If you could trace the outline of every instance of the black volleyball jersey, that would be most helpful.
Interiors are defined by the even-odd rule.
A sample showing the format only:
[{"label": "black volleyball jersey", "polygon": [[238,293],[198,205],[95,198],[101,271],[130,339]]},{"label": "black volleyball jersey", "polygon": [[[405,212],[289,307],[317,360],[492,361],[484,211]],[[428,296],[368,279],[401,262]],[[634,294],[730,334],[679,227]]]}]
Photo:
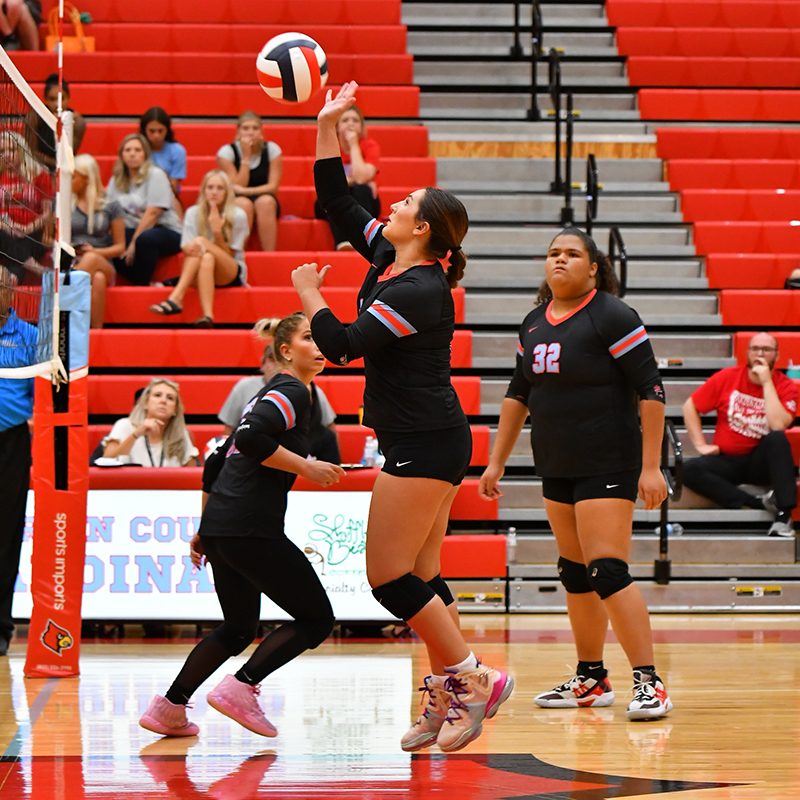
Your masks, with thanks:
[{"label": "black volleyball jersey", "polygon": [[526,404],[530,412],[532,445],[537,473],[544,477],[572,478],[641,469],[642,445],[637,398],[664,402],[664,391],[652,348],[639,315],[619,299],[607,293],[594,290],[580,306],[559,320],[550,314],[551,303],[537,307],[527,315],[520,329],[516,368],[506,396]]},{"label": "black volleyball jersey", "polygon": [[345,328],[328,308],[314,315],[311,325],[315,341],[325,356],[334,363],[345,364],[363,356],[365,365],[364,424],[381,431],[416,431],[451,428],[466,424],[466,418],[450,379],[450,359],[455,320],[454,304],[444,269],[439,261],[422,263],[390,278],[388,274],[395,260],[395,249],[382,235],[383,225],[353,200],[349,192],[340,157],[316,161],[315,179],[318,196],[330,219],[343,230],[355,248],[371,265],[358,294],[358,316],[355,322]]},{"label": "black volleyball jersey", "polygon": [[310,410],[309,388],[295,377],[280,372],[245,406],[240,423],[234,432],[224,463],[212,487],[203,514],[199,531],[202,535],[275,537],[283,534],[288,493],[296,478],[296,474],[264,466],[260,463],[270,456],[281,446],[305,458],[308,453],[308,422]]}]

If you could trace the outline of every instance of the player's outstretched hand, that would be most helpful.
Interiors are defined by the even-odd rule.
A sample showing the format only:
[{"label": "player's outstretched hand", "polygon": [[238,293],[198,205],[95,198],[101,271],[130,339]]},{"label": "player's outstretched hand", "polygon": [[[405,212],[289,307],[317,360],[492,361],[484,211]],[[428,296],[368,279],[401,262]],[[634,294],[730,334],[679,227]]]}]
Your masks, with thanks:
[{"label": "player's outstretched hand", "polygon": [[639,496],[645,504],[646,510],[651,510],[659,507],[666,498],[668,493],[665,479],[660,469],[644,469],[640,475],[639,484]]},{"label": "player's outstretched hand", "polygon": [[343,84],[334,98],[332,95],[332,90],[329,89],[326,94],[326,101],[318,115],[318,123],[325,124],[335,125],[341,115],[352,106],[354,105],[356,100],[355,95],[358,85],[355,81],[350,81]]},{"label": "player's outstretched hand", "polygon": [[329,264],[318,270],[318,265],[312,262],[303,264],[292,271],[291,277],[293,285],[298,294],[302,294],[305,291],[311,289],[320,290],[323,283],[325,275],[330,268]]},{"label": "player's outstretched hand", "polygon": [[304,477],[320,486],[327,487],[339,481],[341,476],[344,475],[344,470],[340,466],[324,461],[315,460],[307,462],[307,468]]},{"label": "player's outstretched hand", "polygon": [[503,476],[504,472],[504,468],[494,466],[490,464],[486,469],[482,475],[479,482],[479,496],[485,499],[490,500],[497,499],[504,494],[498,489],[498,483]]}]

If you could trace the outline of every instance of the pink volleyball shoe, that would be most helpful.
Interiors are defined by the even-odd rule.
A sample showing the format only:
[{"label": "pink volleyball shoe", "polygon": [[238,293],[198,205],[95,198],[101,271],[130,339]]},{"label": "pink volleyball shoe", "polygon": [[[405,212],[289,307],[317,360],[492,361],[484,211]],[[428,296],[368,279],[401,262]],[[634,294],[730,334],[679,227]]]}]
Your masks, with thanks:
[{"label": "pink volleyball shoe", "polygon": [[139,721],[140,726],[155,733],[165,736],[180,737],[197,735],[199,731],[198,726],[187,719],[186,712],[186,705],[174,704],[162,696],[156,695]]},{"label": "pink volleyball shoe", "polygon": [[448,713],[437,739],[438,746],[445,752],[453,752],[461,749],[479,736],[482,731],[482,721],[494,716],[502,703],[506,701],[513,691],[514,680],[503,671],[480,664],[476,669],[465,670],[449,677],[445,686],[453,695]]},{"label": "pink volleyball shoe", "polygon": [[237,722],[252,732],[267,737],[277,737],[277,730],[266,717],[257,700],[257,696],[260,692],[260,686],[247,684],[238,680],[234,675],[227,675],[207,696],[207,701],[213,708]]},{"label": "pink volleyball shoe", "polygon": [[413,752],[435,744],[439,733],[447,715],[453,694],[445,689],[445,679],[431,675],[424,679],[425,686],[419,690],[428,693],[428,701],[422,714],[401,739],[401,748],[407,752]]}]

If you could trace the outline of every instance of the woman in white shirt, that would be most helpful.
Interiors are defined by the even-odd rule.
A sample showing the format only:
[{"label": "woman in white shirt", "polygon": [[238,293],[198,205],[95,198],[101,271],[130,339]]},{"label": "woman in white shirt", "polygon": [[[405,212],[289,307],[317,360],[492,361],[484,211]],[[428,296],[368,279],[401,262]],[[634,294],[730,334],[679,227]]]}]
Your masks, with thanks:
[{"label": "woman in white shirt", "polygon": [[167,316],[182,313],[185,294],[191,286],[196,286],[203,315],[193,323],[197,327],[212,327],[215,287],[246,286],[245,242],[250,232],[246,213],[236,205],[233,190],[225,173],[217,169],[209,172],[204,176],[199,192],[198,203],[187,210],[184,220],[181,242],[184,258],[180,278],[175,288],[167,299],[150,307],[151,312]]},{"label": "woman in white shirt", "polygon": [[180,252],[181,222],[174,208],[174,195],[169,179],[164,171],[153,163],[149,143],[142,134],[130,134],[123,139],[119,149],[119,156],[107,188],[107,200],[118,202],[125,212],[125,229],[127,249],[114,263],[115,270],[136,285],[145,286],[149,284],[159,259]]},{"label": "woman in white shirt", "polygon": [[183,404],[180,397],[178,383],[162,378],[153,378],[136,403],[129,417],[118,420],[104,441],[105,449],[103,454],[105,458],[115,458],[124,463],[138,464],[144,467],[172,467],[195,466],[199,452],[193,443],[186,427]]},{"label": "woman in white shirt", "polygon": [[277,241],[277,220],[280,215],[280,207],[277,196],[283,168],[281,149],[275,142],[264,142],[261,117],[252,111],[246,111],[238,118],[236,138],[233,143],[222,146],[217,153],[218,165],[228,176],[236,194],[236,204],[246,212],[250,229],[255,223],[262,251],[275,251]]}]

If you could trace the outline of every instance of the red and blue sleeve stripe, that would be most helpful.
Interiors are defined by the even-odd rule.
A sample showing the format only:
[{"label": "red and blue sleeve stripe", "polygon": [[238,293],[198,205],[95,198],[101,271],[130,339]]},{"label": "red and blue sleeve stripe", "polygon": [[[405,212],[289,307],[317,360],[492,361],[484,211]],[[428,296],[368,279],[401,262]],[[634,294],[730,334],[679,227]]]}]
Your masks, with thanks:
[{"label": "red and blue sleeve stripe", "polygon": [[378,220],[373,218],[367,224],[364,228],[363,233],[368,246],[372,244],[373,240],[377,233],[383,225]]},{"label": "red and blue sleeve stripe", "polygon": [[379,300],[375,300],[366,311],[377,319],[388,328],[399,338],[417,333],[417,330],[405,319],[391,307]]},{"label": "red and blue sleeve stripe", "polygon": [[519,341],[517,344],[517,349],[516,353],[518,357],[524,357],[524,351],[521,343]]},{"label": "red and blue sleeve stripe", "polygon": [[276,390],[273,390],[266,393],[262,399],[273,403],[279,410],[285,421],[287,430],[293,428],[297,422],[297,416],[294,408],[290,400],[282,393]]},{"label": "red and blue sleeve stripe", "polygon": [[630,351],[648,339],[644,326],[640,326],[628,334],[609,347],[610,354],[616,359]]}]

